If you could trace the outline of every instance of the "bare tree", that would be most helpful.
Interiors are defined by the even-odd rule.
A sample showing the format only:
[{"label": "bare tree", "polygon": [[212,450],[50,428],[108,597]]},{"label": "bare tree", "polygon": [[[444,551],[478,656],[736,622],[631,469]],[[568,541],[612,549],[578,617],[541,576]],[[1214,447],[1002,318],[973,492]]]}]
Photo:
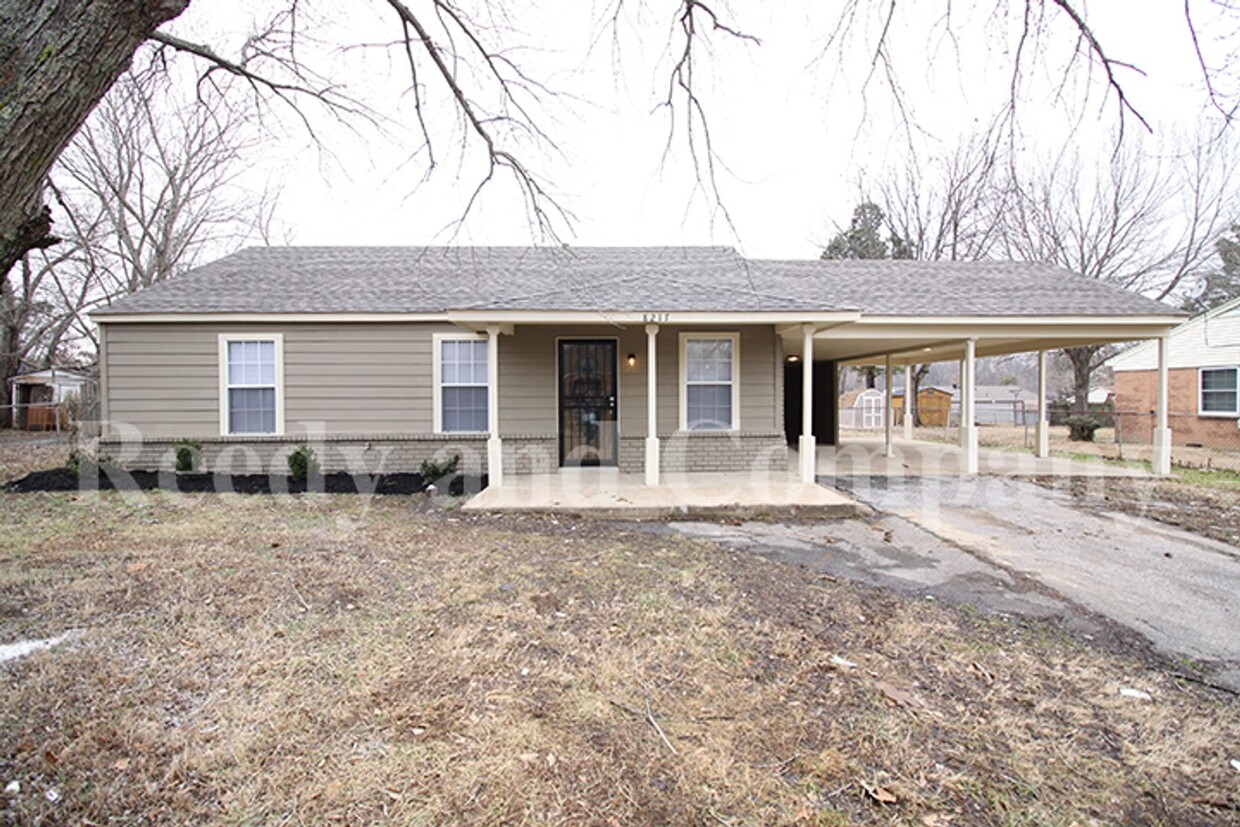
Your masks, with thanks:
[{"label": "bare tree", "polygon": [[[1129,81],[1146,74],[1137,63],[1116,53],[1111,32],[1101,32],[1091,21],[1086,4],[1080,0],[943,0],[935,6],[882,0],[847,0],[835,7],[832,25],[827,26],[822,62],[843,72],[860,73],[865,97],[876,87],[885,89],[907,129],[910,142],[918,131],[916,104],[906,91],[906,80],[926,70],[924,49],[910,48],[904,37],[917,39],[945,64],[958,63],[968,45],[982,39],[1002,47],[1002,61],[988,64],[987,84],[1004,83],[1007,99],[995,116],[1010,140],[1018,137],[1021,111],[1048,76],[1063,78],[1049,99],[1079,118],[1092,103],[1109,110],[1121,136],[1133,122],[1143,131],[1152,131],[1151,123],[1130,94]],[[1212,0],[1184,0],[1179,31],[1167,31],[1167,38],[1187,43],[1202,83],[1202,102],[1230,124],[1240,104],[1240,85],[1232,68],[1237,59],[1237,4]],[[929,7],[939,11],[938,21],[927,29],[925,16]],[[865,63],[859,65],[855,53],[862,53]],[[1199,36],[1208,29],[1212,37]]]},{"label": "bare tree", "polygon": [[910,152],[904,164],[886,172],[872,183],[875,198],[882,208],[891,236],[903,239],[908,246],[912,258],[925,261],[973,261],[991,257],[1002,240],[1000,217],[1007,201],[1003,152],[993,130],[973,136],[945,153],[924,158]]},{"label": "bare tree", "polygon": [[8,379],[20,372],[26,363],[39,365],[53,354],[58,344],[56,333],[63,319],[49,299],[47,287],[52,266],[73,254],[72,250],[62,246],[54,254],[47,256],[42,264],[35,264],[28,255],[0,281],[0,428],[11,425],[12,387]]},{"label": "bare tree", "polygon": [[0,380],[8,393],[8,379],[24,367],[47,367],[81,341],[96,346],[94,330],[84,316],[94,307],[173,276],[193,266],[201,256],[229,252],[247,238],[271,232],[254,224],[270,217],[270,200],[232,185],[258,135],[224,85],[202,89],[190,106],[177,99],[168,77],[161,72],[124,73],[58,161],[46,188],[65,239],[53,248],[33,250],[0,283]]},{"label": "bare tree", "polygon": [[52,173],[50,188],[69,219],[69,237],[80,253],[52,269],[57,277],[71,267],[90,283],[89,304],[100,304],[164,280],[193,267],[207,247],[214,253],[234,246],[253,235],[262,200],[233,185],[245,166],[244,160],[260,141],[246,110],[235,103],[227,84],[201,89],[195,106],[178,101],[165,75],[148,72],[123,75],[65,152]]},{"label": "bare tree", "polygon": [[[882,209],[890,236],[903,239],[911,258],[926,261],[972,261],[990,258],[1002,241],[1002,217],[1008,200],[1007,176],[998,125],[987,131],[974,135],[946,153],[924,158],[911,151],[903,164],[886,171],[871,183]],[[909,365],[906,386],[907,404],[916,424],[921,424],[918,397],[921,384],[929,373],[931,364]]]},{"label": "bare tree", "polygon": [[[44,181],[56,159],[144,42],[191,55],[204,66],[200,84],[231,75],[252,91],[259,106],[283,106],[312,129],[316,112],[354,124],[383,119],[332,79],[328,61],[305,60],[305,18],[317,6],[307,0],[277,2],[267,25],[247,38],[238,55],[173,33],[162,27],[185,12],[190,0],[112,0],[87,4],[70,0],[0,0],[0,47],[5,71],[0,72],[0,273],[5,273],[27,252],[56,243],[42,199]],[[348,7],[353,14],[385,13],[394,33],[386,47],[405,57],[420,136],[418,152],[431,170],[439,161],[442,143],[479,154],[484,162],[465,209],[472,210],[481,188],[501,177],[516,183],[536,231],[553,238],[571,218],[528,158],[531,145],[554,148],[553,136],[542,128],[538,107],[555,99],[548,86],[519,67],[505,38],[513,28],[488,23],[519,15],[496,3],[465,4],[456,0],[385,0],[372,6]],[[1115,56],[1076,0],[1005,0],[997,5],[976,0],[970,11],[990,21],[990,28],[968,38],[1001,37],[1009,67],[1011,118],[1030,91],[1028,80],[1040,67],[1069,77],[1098,72],[1122,123],[1145,120],[1128,96],[1125,82],[1138,69]],[[678,139],[687,145],[703,181],[717,194],[713,176],[718,164],[699,90],[713,34],[758,44],[721,16],[722,5],[695,0],[665,0],[672,11],[673,55],[664,104],[685,113]],[[902,67],[893,40],[904,5],[876,0],[850,0],[821,14],[827,54],[860,40],[870,56],[865,86],[880,82],[891,89],[902,112],[908,113],[900,78],[925,66]],[[1233,28],[1240,13],[1232,4],[1186,0],[1183,37],[1191,43],[1205,83],[1205,99],[1229,119],[1236,103],[1235,79],[1225,71],[1234,54],[1217,54],[1216,41],[1197,38],[1200,26]],[[446,139],[432,127],[428,106],[438,100],[457,114],[464,138]],[[957,42],[961,3],[942,0],[942,40]],[[1068,45],[1071,57],[1066,67],[1048,64],[1058,45]],[[1065,83],[1058,97],[1069,99],[1082,94]],[[1212,17],[1203,23],[1202,5]]]},{"label": "bare tree", "polygon": [[[1092,169],[1073,156],[1024,174],[1014,171],[1008,190],[1011,200],[1004,212],[1003,249],[1007,257],[1053,263],[1098,280],[1160,299],[1181,295],[1208,272],[1218,240],[1240,208],[1228,145],[1225,141],[1199,142],[1192,150],[1179,154],[1157,154],[1133,142],[1118,149],[1101,169]],[[1084,407],[1094,371],[1112,354],[1108,346],[1081,346],[1063,351],[1073,369],[1073,391],[1077,405]]]}]

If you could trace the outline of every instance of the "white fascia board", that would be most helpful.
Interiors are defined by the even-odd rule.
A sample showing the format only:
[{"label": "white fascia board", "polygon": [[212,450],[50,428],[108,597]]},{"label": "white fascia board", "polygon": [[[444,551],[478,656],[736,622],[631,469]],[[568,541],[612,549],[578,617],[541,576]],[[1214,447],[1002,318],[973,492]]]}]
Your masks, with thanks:
[{"label": "white fascia board", "polygon": [[223,313],[135,313],[131,314],[88,314],[95,324],[124,323],[243,323],[272,324],[285,323],[386,322],[446,322],[449,318],[443,313]]},{"label": "white fascia board", "polygon": [[1127,340],[1153,338],[1166,334],[1180,320],[1173,318],[1147,317],[1069,317],[1059,318],[1041,317],[1015,318],[1011,317],[938,319],[923,317],[882,318],[866,316],[856,323],[819,331],[815,337],[819,339],[864,339],[887,340],[912,339],[1026,338],[1030,339],[1089,338],[1095,335],[1100,339]]},{"label": "white fascia board", "polygon": [[619,311],[615,312],[574,310],[565,311],[465,310],[448,312],[447,321],[463,326],[481,326],[498,323],[535,325],[560,324],[601,324],[624,325],[659,324],[668,325],[697,324],[775,324],[808,323],[819,325],[835,325],[854,322],[862,317],[859,311],[722,311],[710,312],[688,311]]}]

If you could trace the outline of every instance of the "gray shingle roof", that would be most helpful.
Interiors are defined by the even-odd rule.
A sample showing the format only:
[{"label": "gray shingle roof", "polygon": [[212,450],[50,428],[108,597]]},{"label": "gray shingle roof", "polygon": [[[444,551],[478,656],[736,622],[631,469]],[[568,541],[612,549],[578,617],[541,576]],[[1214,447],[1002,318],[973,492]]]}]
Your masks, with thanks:
[{"label": "gray shingle roof", "polygon": [[858,310],[868,314],[941,316],[1170,315],[1176,312],[1165,305],[1049,265],[1010,262],[804,261],[748,260],[726,247],[519,248],[515,247],[409,248],[378,247],[269,247],[246,249],[122,299],[94,315],[169,313],[430,313],[474,309],[708,312]]}]

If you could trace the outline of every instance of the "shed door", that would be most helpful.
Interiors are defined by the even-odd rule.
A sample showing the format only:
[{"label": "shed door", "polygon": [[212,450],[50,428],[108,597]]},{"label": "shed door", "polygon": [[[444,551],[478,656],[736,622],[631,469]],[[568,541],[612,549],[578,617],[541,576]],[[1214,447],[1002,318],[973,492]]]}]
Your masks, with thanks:
[{"label": "shed door", "polygon": [[566,466],[618,465],[617,386],[617,342],[613,340],[561,340],[559,344],[560,462]]}]

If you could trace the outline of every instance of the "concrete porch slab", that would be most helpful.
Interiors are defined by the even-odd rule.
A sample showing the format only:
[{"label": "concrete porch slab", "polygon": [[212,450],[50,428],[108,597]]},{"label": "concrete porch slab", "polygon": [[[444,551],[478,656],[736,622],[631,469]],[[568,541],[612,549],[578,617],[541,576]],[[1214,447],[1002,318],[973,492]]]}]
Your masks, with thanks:
[{"label": "concrete porch slab", "polygon": [[[962,453],[958,445],[899,439],[894,440],[894,457],[884,456],[884,439],[850,439],[837,446],[822,445],[817,448],[817,473],[818,477],[893,476],[962,476]],[[1028,452],[998,450],[982,448],[979,452],[979,474],[1016,477],[1043,476],[1108,477],[1153,477],[1148,469],[1098,461],[1082,460],[1059,456],[1039,458]]]},{"label": "concrete porch slab", "polygon": [[660,485],[647,487],[641,474],[619,474],[613,469],[566,469],[555,474],[507,475],[501,485],[486,489],[467,501],[462,509],[475,511],[566,512],[629,518],[655,518],[686,515],[748,517],[791,512],[819,517],[852,517],[861,510],[854,500],[839,491],[801,482],[788,473],[699,473],[665,474]]}]

